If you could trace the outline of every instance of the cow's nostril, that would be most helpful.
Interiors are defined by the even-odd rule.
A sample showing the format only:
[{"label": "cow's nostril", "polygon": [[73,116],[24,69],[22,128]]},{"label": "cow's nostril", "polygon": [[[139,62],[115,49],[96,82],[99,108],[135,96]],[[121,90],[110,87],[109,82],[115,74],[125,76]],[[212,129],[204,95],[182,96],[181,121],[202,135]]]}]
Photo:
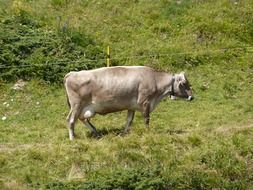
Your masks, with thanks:
[{"label": "cow's nostril", "polygon": [[189,101],[193,101],[191,100],[195,99],[191,96],[189,96],[188,99]]}]

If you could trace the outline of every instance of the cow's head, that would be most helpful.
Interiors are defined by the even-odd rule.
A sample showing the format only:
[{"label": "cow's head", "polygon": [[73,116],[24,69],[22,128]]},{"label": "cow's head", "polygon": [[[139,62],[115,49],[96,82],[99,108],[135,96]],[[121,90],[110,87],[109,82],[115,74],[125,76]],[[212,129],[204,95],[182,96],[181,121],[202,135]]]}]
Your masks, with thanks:
[{"label": "cow's head", "polygon": [[190,101],[193,100],[192,90],[191,89],[189,81],[188,81],[184,72],[179,73],[181,74],[175,74],[174,77],[174,81],[172,85],[173,85],[173,91],[174,91],[172,95],[177,97],[184,98],[185,98]]}]

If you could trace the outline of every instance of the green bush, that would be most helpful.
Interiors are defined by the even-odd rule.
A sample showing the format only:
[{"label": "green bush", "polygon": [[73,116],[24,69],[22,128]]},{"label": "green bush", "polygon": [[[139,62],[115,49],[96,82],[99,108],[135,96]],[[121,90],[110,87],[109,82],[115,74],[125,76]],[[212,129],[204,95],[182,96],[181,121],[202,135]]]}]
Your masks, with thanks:
[{"label": "green bush", "polygon": [[101,60],[105,57],[101,47],[96,41],[89,36],[84,34],[77,29],[72,29],[66,24],[53,30],[49,30],[38,21],[31,18],[31,16],[26,12],[21,10],[18,14],[13,17],[7,18],[0,23],[0,79],[8,81],[21,78],[26,79],[35,78],[39,78],[49,82],[61,82],[64,75],[68,72],[74,70],[78,70],[89,69],[103,66],[105,61]]},{"label": "green bush", "polygon": [[159,190],[166,189],[166,180],[162,176],[160,166],[155,169],[118,169],[112,172],[113,173],[105,172],[104,174],[100,174],[96,175],[92,178],[84,182],[74,182],[66,184],[59,182],[54,182],[50,183],[45,186],[46,189],[55,190],[65,189],[80,190],[110,190],[114,189],[123,190],[150,190],[154,189]]}]

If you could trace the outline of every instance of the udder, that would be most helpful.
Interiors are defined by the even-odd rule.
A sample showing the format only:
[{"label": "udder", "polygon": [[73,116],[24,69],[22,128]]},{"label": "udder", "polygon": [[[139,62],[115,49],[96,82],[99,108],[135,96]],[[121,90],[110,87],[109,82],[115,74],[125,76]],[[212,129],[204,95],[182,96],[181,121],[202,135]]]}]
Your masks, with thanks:
[{"label": "udder", "polygon": [[96,113],[93,105],[89,105],[89,106],[84,107],[80,116],[81,118],[88,119],[95,116]]}]

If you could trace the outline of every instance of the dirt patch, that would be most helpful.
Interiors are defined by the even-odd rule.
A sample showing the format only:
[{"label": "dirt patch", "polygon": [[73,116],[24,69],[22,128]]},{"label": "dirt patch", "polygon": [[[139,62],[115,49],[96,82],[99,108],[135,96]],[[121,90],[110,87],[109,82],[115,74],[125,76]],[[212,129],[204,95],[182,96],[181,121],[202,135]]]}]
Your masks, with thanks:
[{"label": "dirt patch", "polygon": [[11,190],[24,190],[28,188],[26,187],[25,187],[16,181],[14,180],[8,180],[6,181],[5,181],[3,185],[4,185],[4,188],[2,189]]},{"label": "dirt patch", "polygon": [[249,123],[251,124],[236,126],[232,126],[230,127],[226,126],[222,126],[216,129],[216,132],[227,134],[227,133],[238,132],[253,128],[253,121],[251,122]]},{"label": "dirt patch", "polygon": [[7,144],[0,144],[0,152],[7,152],[19,150],[22,150],[31,148],[33,146],[30,144],[17,145]]},{"label": "dirt patch", "polygon": [[11,152],[15,151],[26,150],[36,148],[47,148],[47,149],[53,146],[50,144],[19,144],[21,145],[13,144],[0,144],[0,152]]},{"label": "dirt patch", "polygon": [[84,177],[84,176],[79,165],[75,164],[72,164],[71,168],[68,174],[68,180],[79,179],[85,178]]}]

